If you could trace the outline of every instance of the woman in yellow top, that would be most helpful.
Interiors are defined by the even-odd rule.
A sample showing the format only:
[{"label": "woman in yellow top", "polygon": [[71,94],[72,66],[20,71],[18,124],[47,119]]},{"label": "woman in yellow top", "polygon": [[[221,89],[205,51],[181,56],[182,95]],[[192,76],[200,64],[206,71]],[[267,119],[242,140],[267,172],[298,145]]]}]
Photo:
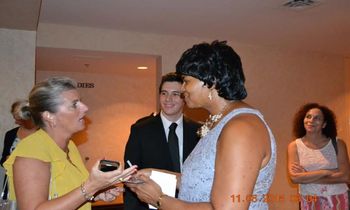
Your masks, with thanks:
[{"label": "woman in yellow top", "polygon": [[76,88],[76,83],[71,79],[64,77],[55,77],[37,84],[30,93],[29,100],[30,113],[35,123],[40,129],[20,142],[15,150],[4,164],[10,180],[10,200],[16,200],[19,209],[34,210],[57,210],[71,210],[75,209],[84,210],[90,210],[91,206],[89,201],[98,200],[112,200],[119,194],[120,188],[111,187],[124,179],[128,179],[132,173],[136,170],[135,166],[125,170],[120,167],[116,170],[109,172],[103,172],[98,169],[98,162],[94,165],[89,174],[84,165],[80,155],[75,145],[70,139],[73,134],[84,128],[84,117],[88,109],[86,105],[80,101],[79,95]]}]

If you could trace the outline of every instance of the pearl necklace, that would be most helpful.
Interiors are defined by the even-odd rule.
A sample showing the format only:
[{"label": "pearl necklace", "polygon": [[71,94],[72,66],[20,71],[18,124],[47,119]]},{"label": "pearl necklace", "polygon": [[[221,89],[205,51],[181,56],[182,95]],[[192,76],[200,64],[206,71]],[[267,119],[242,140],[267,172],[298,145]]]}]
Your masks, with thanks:
[{"label": "pearl necklace", "polygon": [[202,138],[207,135],[210,130],[212,129],[213,125],[221,119],[223,115],[223,112],[228,108],[231,103],[230,101],[229,103],[227,103],[221,111],[220,113],[213,115],[210,114],[208,118],[200,128],[198,129],[197,134],[199,136]]}]

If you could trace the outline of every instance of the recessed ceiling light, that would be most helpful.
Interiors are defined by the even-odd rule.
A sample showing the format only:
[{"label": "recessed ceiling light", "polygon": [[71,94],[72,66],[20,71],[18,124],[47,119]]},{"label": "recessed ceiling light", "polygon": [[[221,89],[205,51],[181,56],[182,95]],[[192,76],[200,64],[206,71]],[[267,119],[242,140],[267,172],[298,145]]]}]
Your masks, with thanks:
[{"label": "recessed ceiling light", "polygon": [[149,68],[146,66],[140,66],[138,67],[137,68],[137,69],[142,70],[147,70]]}]

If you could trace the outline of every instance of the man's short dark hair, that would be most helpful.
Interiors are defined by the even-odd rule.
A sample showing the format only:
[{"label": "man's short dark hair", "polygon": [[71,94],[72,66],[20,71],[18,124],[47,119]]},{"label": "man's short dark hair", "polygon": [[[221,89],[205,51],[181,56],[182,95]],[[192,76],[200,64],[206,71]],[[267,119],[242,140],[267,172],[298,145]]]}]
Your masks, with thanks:
[{"label": "man's short dark hair", "polygon": [[159,88],[159,93],[161,93],[162,87],[165,82],[177,82],[181,84],[183,84],[183,77],[181,75],[174,72],[169,72],[171,73],[168,73],[162,76],[162,78]]}]

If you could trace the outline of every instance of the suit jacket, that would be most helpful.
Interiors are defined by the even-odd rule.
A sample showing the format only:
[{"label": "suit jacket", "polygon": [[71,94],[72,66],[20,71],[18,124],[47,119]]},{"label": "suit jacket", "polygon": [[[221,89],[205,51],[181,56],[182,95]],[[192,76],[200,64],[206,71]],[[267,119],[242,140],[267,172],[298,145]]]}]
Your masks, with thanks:
[{"label": "suit jacket", "polygon": [[6,158],[9,154],[10,156],[10,149],[13,143],[17,136],[17,132],[19,128],[20,127],[16,127],[6,132],[5,136],[4,141],[3,151],[0,163],[1,163],[2,166],[5,161],[6,161]]},{"label": "suit jacket", "polygon": [[[124,161],[130,160],[132,164],[138,165],[138,169],[149,168],[166,169],[164,170],[174,171],[166,138],[166,136],[160,114],[153,117],[149,116],[142,120],[137,122],[131,126],[131,130],[129,138],[125,148]],[[201,125],[185,117],[183,119],[183,162],[191,152],[197,143],[199,138],[196,132]],[[124,197],[124,210],[143,210],[148,209],[148,205],[140,201],[135,194],[128,189],[125,190]]]},{"label": "suit jacket", "polygon": [[[3,163],[8,159],[6,158],[10,155],[10,151],[11,147],[17,136],[17,134],[19,127],[16,127],[6,132],[4,140],[4,143],[2,155],[0,162],[1,166],[3,166]],[[4,194],[2,198],[5,199],[7,199],[8,191],[8,186],[6,186],[6,188],[4,190]],[[6,178],[7,177],[5,173],[4,180],[4,181],[1,186],[4,186]]]}]

